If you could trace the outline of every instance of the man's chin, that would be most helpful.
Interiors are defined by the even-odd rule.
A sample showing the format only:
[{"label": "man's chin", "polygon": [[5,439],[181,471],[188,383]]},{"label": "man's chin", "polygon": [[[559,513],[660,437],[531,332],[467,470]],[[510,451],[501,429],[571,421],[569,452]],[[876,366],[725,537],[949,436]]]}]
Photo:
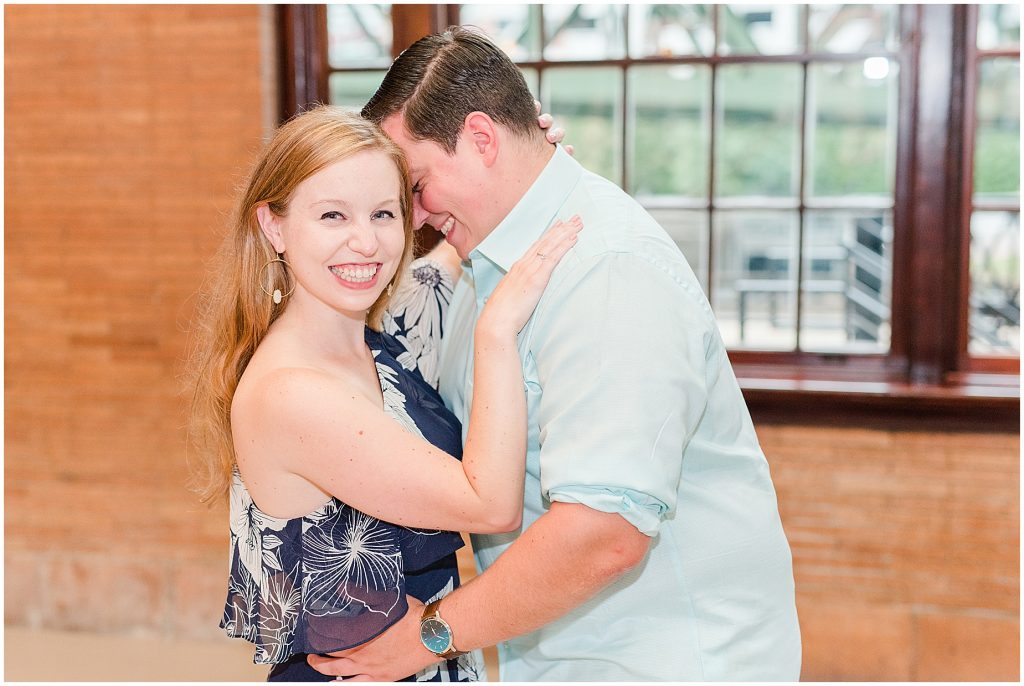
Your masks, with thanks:
[{"label": "man's chin", "polygon": [[449,243],[455,250],[460,259],[464,261],[469,259],[469,251],[465,251],[462,247],[457,246],[449,242]]},{"label": "man's chin", "polygon": [[446,240],[450,246],[454,249],[459,258],[464,261],[469,259],[469,253],[472,251],[468,249],[463,245],[457,245],[451,241],[447,241],[447,237]]}]

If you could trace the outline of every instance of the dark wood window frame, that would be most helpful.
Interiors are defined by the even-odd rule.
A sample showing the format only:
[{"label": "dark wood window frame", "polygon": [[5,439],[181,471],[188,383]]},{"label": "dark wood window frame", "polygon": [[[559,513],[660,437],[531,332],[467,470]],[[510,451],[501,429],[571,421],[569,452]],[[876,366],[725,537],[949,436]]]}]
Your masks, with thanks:
[{"label": "dark wood window frame", "polygon": [[[799,418],[895,415],[969,422],[1001,431],[1019,428],[1019,358],[981,358],[967,356],[968,261],[976,58],[975,41],[977,5],[904,5],[900,7],[901,45],[900,98],[894,215],[892,329],[890,352],[877,355],[732,351],[730,356],[748,402],[759,417]],[[322,5],[283,5],[277,7],[281,60],[281,120],[315,103],[328,101],[328,81],[326,12]],[[419,37],[458,22],[458,5],[394,5],[394,56]],[[633,64],[666,62],[663,58],[628,60]]]}]

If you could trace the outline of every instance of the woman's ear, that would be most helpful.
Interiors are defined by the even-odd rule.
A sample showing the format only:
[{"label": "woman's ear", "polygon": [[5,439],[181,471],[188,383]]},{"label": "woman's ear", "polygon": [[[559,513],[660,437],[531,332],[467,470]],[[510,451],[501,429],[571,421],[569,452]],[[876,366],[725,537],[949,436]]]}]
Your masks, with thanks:
[{"label": "woman's ear", "polygon": [[497,157],[499,150],[499,131],[493,120],[483,112],[476,111],[468,114],[464,122],[463,135],[467,138],[472,150],[479,154],[484,165],[488,167],[492,166]]},{"label": "woman's ear", "polygon": [[269,207],[268,203],[262,203],[256,206],[257,219],[261,230],[278,254],[285,252],[285,243],[281,231],[281,218],[276,215]]}]

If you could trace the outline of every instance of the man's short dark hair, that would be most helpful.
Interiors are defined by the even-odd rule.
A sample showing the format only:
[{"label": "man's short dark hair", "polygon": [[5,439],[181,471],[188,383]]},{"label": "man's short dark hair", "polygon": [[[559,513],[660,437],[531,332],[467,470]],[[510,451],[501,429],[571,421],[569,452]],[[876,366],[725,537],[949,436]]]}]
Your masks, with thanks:
[{"label": "man's short dark hair", "polygon": [[473,111],[483,112],[514,133],[528,140],[539,135],[533,98],[520,71],[505,54],[481,33],[464,27],[454,26],[442,33],[429,35],[415,42],[395,60],[377,91],[362,110],[362,116],[378,124],[394,114],[401,113],[408,131],[414,138],[436,142],[453,155],[466,116]]}]

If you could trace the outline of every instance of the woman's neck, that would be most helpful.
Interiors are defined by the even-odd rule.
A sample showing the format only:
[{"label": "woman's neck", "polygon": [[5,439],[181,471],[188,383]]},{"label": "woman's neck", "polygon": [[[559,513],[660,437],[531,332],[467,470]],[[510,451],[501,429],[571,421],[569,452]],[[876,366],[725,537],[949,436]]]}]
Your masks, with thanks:
[{"label": "woman's neck", "polygon": [[366,355],[365,332],[365,312],[341,312],[304,292],[297,290],[290,300],[285,310],[270,328],[292,331],[304,348],[314,355],[332,362],[342,362],[353,359],[360,359]]}]

